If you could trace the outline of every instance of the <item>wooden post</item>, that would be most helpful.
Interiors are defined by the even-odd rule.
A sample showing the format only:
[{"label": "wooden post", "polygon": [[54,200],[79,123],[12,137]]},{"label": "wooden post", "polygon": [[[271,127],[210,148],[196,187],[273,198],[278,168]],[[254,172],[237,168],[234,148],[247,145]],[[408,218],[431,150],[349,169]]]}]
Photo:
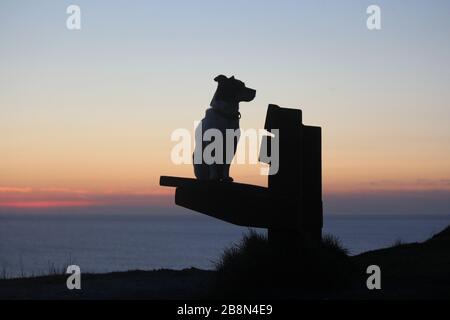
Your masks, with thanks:
[{"label": "wooden post", "polygon": [[[279,166],[277,174],[268,176],[268,190],[277,197],[288,197],[294,204],[289,212],[273,212],[279,217],[289,217],[288,221],[294,221],[293,225],[287,223],[279,227],[269,227],[268,237],[270,241],[279,245],[281,241],[286,244],[299,242],[301,237],[320,242],[322,231],[322,202],[321,169],[321,128],[302,125],[302,114],[301,110],[282,108],[275,105],[269,105],[266,117],[265,129],[273,134],[278,135],[279,145]],[[263,143],[270,143],[269,138]],[[261,146],[269,150],[269,146]],[[276,134],[273,129],[279,130]]]}]

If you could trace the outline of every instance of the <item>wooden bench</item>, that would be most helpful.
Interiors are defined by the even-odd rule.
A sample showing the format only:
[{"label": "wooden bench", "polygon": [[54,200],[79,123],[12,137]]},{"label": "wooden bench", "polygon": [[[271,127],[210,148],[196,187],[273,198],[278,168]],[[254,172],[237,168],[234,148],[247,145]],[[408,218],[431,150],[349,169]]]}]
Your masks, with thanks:
[{"label": "wooden bench", "polygon": [[[160,176],[160,186],[176,187],[175,204],[237,225],[268,229],[269,242],[282,245],[305,238],[315,241],[321,241],[323,220],[322,213],[321,138],[321,128],[302,125],[302,110],[283,108],[270,104],[267,111],[265,126],[266,130],[278,129],[279,149],[279,168],[276,174],[268,176],[268,188],[248,184],[236,183],[201,181],[196,179],[165,176]],[[270,136],[263,141],[262,147],[270,151]]]}]

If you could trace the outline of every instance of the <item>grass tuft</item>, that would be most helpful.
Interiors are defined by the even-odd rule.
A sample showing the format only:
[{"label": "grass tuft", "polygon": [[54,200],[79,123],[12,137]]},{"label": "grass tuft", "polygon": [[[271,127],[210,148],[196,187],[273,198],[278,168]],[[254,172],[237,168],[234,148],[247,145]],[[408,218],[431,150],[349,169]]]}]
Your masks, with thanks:
[{"label": "grass tuft", "polygon": [[400,247],[404,245],[405,245],[405,241],[404,243],[403,240],[399,238],[397,239],[392,243],[391,247],[393,248]]},{"label": "grass tuft", "polygon": [[315,290],[331,289],[341,285],[353,270],[348,255],[348,250],[344,248],[338,238],[331,236],[325,236],[320,244],[315,244],[305,241],[298,243],[290,243],[287,248],[281,248],[270,245],[266,236],[251,230],[236,244],[225,249],[220,259],[215,263],[217,274],[216,284],[213,290],[213,296],[221,298],[268,298],[281,296],[298,296],[300,292],[310,293]]}]

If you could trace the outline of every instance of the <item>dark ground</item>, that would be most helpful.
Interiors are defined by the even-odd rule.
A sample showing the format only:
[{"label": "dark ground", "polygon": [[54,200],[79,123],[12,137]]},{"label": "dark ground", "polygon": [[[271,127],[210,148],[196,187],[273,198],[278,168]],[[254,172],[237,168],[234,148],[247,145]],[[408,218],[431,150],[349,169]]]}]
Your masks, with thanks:
[{"label": "dark ground", "polygon": [[19,279],[0,280],[0,299],[124,299],[197,299],[206,297],[210,284],[213,280],[214,272],[201,270],[192,268],[179,271],[169,270],[139,271],[133,271],[102,274],[81,274],[81,290],[67,290],[66,283],[67,275],[59,275]]},{"label": "dark ground", "polygon": [[[427,242],[398,245],[393,247],[364,253],[350,258],[356,269],[355,274],[345,287],[337,290],[313,293],[308,297],[303,294],[297,298],[340,299],[450,299],[450,226]],[[69,291],[66,287],[66,275],[61,275],[32,278],[0,280],[0,299],[202,299],[209,297],[211,287],[215,282],[215,272],[200,270],[192,268],[180,271],[166,270],[121,272],[105,274],[90,274],[82,275],[82,289]],[[366,280],[368,276],[365,271],[368,265],[374,264],[380,266],[382,274],[381,283],[382,289],[369,291],[366,287]]]}]

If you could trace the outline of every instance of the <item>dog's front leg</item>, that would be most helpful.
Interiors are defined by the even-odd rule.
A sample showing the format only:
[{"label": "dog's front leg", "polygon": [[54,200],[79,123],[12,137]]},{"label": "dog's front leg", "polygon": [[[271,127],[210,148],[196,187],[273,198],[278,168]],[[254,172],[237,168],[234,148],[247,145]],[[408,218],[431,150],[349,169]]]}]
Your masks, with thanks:
[{"label": "dog's front leg", "polygon": [[226,145],[223,151],[224,153],[224,163],[222,167],[221,165],[221,172],[220,170],[221,178],[222,180],[228,182],[232,182],[233,178],[229,176],[230,167],[237,150],[237,146],[240,138],[240,129],[238,128],[236,129],[235,129],[232,135],[227,134],[226,141]]}]

